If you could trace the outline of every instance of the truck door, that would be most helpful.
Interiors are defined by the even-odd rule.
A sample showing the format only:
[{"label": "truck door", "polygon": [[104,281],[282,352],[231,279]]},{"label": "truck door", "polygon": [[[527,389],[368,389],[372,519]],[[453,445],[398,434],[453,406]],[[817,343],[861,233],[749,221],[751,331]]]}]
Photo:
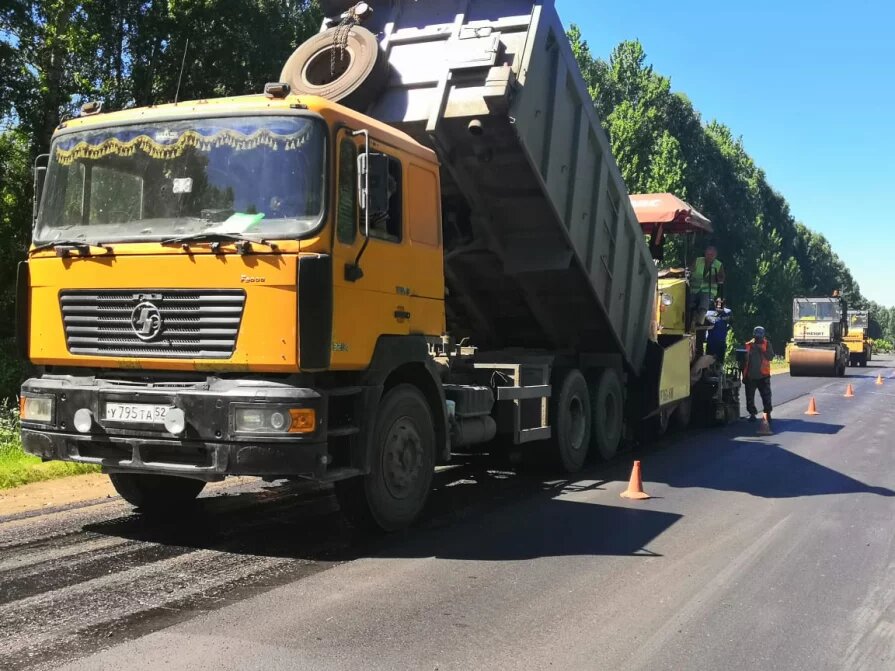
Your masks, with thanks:
[{"label": "truck door", "polygon": [[413,274],[411,332],[437,336],[445,332],[444,299],[445,294],[441,229],[441,202],[437,169],[434,165],[410,158],[405,167],[406,198],[405,226],[412,247],[415,270]]},{"label": "truck door", "polygon": [[368,365],[377,341],[381,335],[405,335],[409,333],[412,316],[411,290],[414,271],[414,257],[409,238],[405,233],[405,199],[404,171],[400,160],[387,150],[375,149],[389,156],[389,173],[390,193],[388,210],[372,222],[369,242],[360,260],[361,277],[353,281],[345,277],[345,268],[355,263],[364,241],[364,214],[358,205],[357,157],[363,150],[363,138],[354,138],[346,129],[337,135],[337,199],[335,216],[334,271],[333,368],[356,368]]}]

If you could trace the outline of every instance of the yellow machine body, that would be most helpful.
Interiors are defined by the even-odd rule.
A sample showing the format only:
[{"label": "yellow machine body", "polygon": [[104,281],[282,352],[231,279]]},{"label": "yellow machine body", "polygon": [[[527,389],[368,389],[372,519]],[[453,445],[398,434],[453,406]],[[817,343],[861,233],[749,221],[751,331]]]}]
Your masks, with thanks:
[{"label": "yellow machine body", "polygon": [[658,280],[657,321],[659,327],[658,331],[660,335],[685,335],[687,328],[686,320],[687,304],[687,281],[683,278],[661,278]]}]

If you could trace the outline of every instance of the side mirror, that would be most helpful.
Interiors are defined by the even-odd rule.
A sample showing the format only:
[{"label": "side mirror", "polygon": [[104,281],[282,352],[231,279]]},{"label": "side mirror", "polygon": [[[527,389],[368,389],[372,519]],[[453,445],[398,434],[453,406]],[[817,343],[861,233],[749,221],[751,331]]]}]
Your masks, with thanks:
[{"label": "side mirror", "polygon": [[33,195],[32,224],[36,226],[41,199],[45,181],[49,154],[42,154],[36,157],[32,170],[33,174]]},{"label": "side mirror", "polygon": [[353,264],[348,262],[345,267],[345,280],[354,283],[363,277],[363,272],[360,266],[360,262],[370,238],[371,216],[388,211],[389,191],[389,158],[383,154],[370,152],[370,141],[369,132],[365,129],[352,132],[352,136],[363,136],[365,140],[364,151],[357,156],[357,177],[358,203],[363,214],[364,228],[364,241]]}]

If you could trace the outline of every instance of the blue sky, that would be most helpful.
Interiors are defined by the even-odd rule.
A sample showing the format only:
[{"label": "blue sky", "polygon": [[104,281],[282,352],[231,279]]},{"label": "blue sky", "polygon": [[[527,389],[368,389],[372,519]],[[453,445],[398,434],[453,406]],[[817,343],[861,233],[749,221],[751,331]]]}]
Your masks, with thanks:
[{"label": "blue sky", "polygon": [[825,235],[852,271],[866,297],[886,305],[895,305],[895,168],[895,5],[878,0],[842,2],[791,0],[738,2],[691,0],[602,1],[555,0],[563,24],[578,23],[594,55],[605,58],[620,40],[639,38],[657,72],[670,77],[673,89],[685,92],[706,121],[716,119],[730,126],[774,186],[788,201],[795,217]]}]

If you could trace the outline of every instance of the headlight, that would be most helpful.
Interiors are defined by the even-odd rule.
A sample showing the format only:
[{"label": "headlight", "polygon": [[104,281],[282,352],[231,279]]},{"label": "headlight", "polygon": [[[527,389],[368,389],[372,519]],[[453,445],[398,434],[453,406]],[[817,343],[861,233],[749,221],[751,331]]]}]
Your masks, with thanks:
[{"label": "headlight", "polygon": [[662,305],[669,307],[674,303],[674,299],[672,295],[666,293],[662,293],[661,298]]},{"label": "headlight", "polygon": [[49,424],[53,422],[55,397],[51,396],[23,396],[21,400],[20,415],[21,421],[39,423]]},{"label": "headlight", "polygon": [[239,433],[280,434],[287,433],[298,434],[315,432],[316,424],[316,411],[311,408],[292,408],[280,406],[267,406],[258,404],[235,406],[232,412],[234,430]]}]

